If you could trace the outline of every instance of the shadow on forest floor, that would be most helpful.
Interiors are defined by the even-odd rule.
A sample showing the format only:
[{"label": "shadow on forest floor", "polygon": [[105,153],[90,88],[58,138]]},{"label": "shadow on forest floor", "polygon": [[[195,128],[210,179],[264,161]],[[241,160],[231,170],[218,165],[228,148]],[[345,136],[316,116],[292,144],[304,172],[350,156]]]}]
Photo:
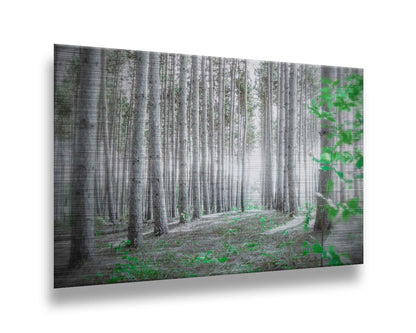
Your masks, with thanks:
[{"label": "shadow on forest floor", "polygon": [[[126,247],[126,225],[118,225],[120,232],[106,233],[104,228],[96,228],[96,249],[94,258],[78,270],[70,270],[66,268],[68,262],[70,245],[69,237],[61,230],[54,245],[54,284],[56,288],[63,287],[98,284],[206,276],[315,267],[321,266],[321,254],[309,251],[305,243],[309,246],[319,242],[320,237],[304,227],[305,216],[301,215],[291,220],[286,216],[273,210],[251,210],[244,213],[237,211],[207,215],[198,220],[185,224],[179,224],[177,220],[170,221],[168,234],[158,237],[153,236],[152,223],[145,223],[143,242],[139,248],[133,249]],[[343,254],[342,264],[362,263],[362,222],[356,221],[349,224],[340,222],[336,224],[324,244],[336,245],[337,251]],[[323,261],[323,266],[329,266],[329,259]]]}]

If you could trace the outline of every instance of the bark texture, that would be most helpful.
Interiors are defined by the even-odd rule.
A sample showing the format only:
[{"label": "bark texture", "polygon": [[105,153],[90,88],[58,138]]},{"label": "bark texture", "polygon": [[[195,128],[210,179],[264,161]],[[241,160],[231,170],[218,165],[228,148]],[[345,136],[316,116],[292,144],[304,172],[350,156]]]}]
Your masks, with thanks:
[{"label": "bark texture", "polygon": [[100,79],[100,50],[92,48],[82,48],[80,54],[80,70],[79,77],[80,87],[79,91],[75,124],[75,143],[73,157],[71,201],[71,246],[69,263],[69,267],[76,267],[81,265],[94,255],[94,190],[95,156],[92,152],[96,149],[95,142],[97,119],[98,91]]},{"label": "bark texture", "polygon": [[141,240],[142,234],[142,189],[144,189],[143,182],[142,173],[144,145],[144,136],[147,101],[148,62],[149,56],[148,52],[137,52],[136,79],[137,84],[136,95],[136,101],[134,113],[131,158],[131,164],[129,182],[130,186],[129,201],[129,214],[128,237],[131,246],[136,247]]}]

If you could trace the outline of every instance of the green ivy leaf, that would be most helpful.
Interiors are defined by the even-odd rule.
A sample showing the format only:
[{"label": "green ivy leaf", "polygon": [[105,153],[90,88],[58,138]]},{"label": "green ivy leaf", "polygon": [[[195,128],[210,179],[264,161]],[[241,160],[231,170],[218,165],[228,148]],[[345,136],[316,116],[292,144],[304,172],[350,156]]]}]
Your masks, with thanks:
[{"label": "green ivy leaf", "polygon": [[363,167],[363,156],[362,156],[357,160],[356,165],[356,166],[359,170],[360,169]]},{"label": "green ivy leaf", "polygon": [[352,209],[356,209],[358,206],[359,201],[359,197],[357,197],[347,202],[348,207]]},{"label": "green ivy leaf", "polygon": [[328,195],[329,197],[332,191],[334,186],[334,183],[332,179],[331,179],[327,182],[326,187]]},{"label": "green ivy leaf", "polygon": [[319,243],[315,243],[313,246],[313,252],[316,253],[323,253],[323,249],[321,245]]},{"label": "green ivy leaf", "polygon": [[331,155],[329,153],[325,152],[321,154],[321,162],[325,164],[330,164],[331,162]]},{"label": "green ivy leaf", "polygon": [[332,220],[338,215],[339,209],[340,208],[335,208],[331,206],[329,206],[328,209],[328,213],[331,220]]},{"label": "green ivy leaf", "polygon": [[342,214],[342,218],[347,222],[348,222],[352,213],[348,208],[344,208]]}]

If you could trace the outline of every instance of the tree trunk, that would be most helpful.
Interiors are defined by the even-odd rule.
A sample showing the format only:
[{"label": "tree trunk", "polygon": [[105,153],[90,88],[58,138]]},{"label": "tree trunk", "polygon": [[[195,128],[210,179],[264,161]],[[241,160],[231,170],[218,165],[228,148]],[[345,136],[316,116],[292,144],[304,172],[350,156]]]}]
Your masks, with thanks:
[{"label": "tree trunk", "polygon": [[278,148],[279,146],[278,154],[279,158],[278,159],[277,186],[277,209],[282,212],[284,211],[284,177],[285,163],[284,159],[285,149],[284,139],[285,123],[285,81],[285,64],[280,63],[279,82],[280,87],[280,91],[279,98],[280,98],[279,119]]},{"label": "tree trunk", "polygon": [[217,138],[217,212],[223,212],[223,188],[222,184],[223,180],[222,178],[223,174],[222,169],[223,168],[221,156],[222,157],[223,138],[222,133],[223,124],[222,123],[223,117],[222,112],[223,114],[223,99],[222,95],[223,89],[223,82],[222,78],[223,74],[223,59],[219,58],[219,69],[218,80],[219,84],[218,93],[218,125],[217,130],[218,134]]},{"label": "tree trunk", "polygon": [[160,82],[159,69],[160,61],[158,53],[150,53],[150,59],[149,82],[150,97],[149,100],[149,123],[150,143],[149,156],[151,164],[151,168],[153,205],[154,227],[154,234],[157,236],[164,234],[168,232],[168,228],[163,179],[161,160],[161,140],[160,117]]},{"label": "tree trunk", "polygon": [[231,101],[230,118],[230,123],[229,146],[229,169],[228,174],[229,172],[228,196],[228,200],[229,210],[231,210],[233,206],[234,202],[233,198],[234,170],[234,114],[235,102],[234,98],[235,84],[235,60],[233,60],[231,67],[231,78],[230,97]]},{"label": "tree trunk", "polygon": [[171,196],[171,208],[172,218],[176,217],[177,202],[176,189],[176,181],[177,159],[177,141],[176,139],[178,134],[176,130],[176,126],[175,107],[176,103],[175,100],[176,94],[175,85],[176,63],[176,55],[172,55],[172,71],[171,94],[171,103],[172,125],[172,131],[173,135],[171,137],[171,141],[172,141],[171,145],[172,159],[172,178],[171,183],[172,181]]},{"label": "tree trunk", "polygon": [[97,84],[100,80],[100,68],[101,66],[101,76],[103,76],[103,66],[100,65],[100,50],[95,48],[81,48],[80,55],[80,87],[78,99],[78,105],[75,122],[75,141],[72,173],[71,206],[71,247],[69,263],[69,267],[73,268],[81,265],[94,255],[94,180],[95,166],[94,162],[95,158],[94,150],[97,148],[94,136],[96,135],[98,94]]},{"label": "tree trunk", "polygon": [[296,161],[295,146],[296,128],[295,123],[296,119],[297,89],[297,85],[296,64],[290,64],[290,88],[289,92],[290,96],[289,124],[289,129],[288,162],[288,174],[289,196],[289,216],[292,217],[298,213],[297,199],[296,192]]},{"label": "tree trunk", "polygon": [[202,87],[202,150],[202,185],[203,201],[204,213],[209,214],[210,209],[208,180],[209,176],[208,167],[208,140],[207,117],[207,95],[206,72],[206,57],[202,57],[201,65]]},{"label": "tree trunk", "polygon": [[147,103],[148,60],[149,56],[148,52],[137,52],[136,79],[137,84],[136,91],[136,101],[134,113],[133,128],[133,134],[131,152],[131,164],[129,180],[130,185],[129,204],[129,214],[128,237],[131,246],[136,247],[141,240],[142,234],[142,190],[143,186],[142,181],[142,176],[143,154],[145,141],[144,139],[145,123]]},{"label": "tree trunk", "polygon": [[187,109],[186,96],[187,84],[186,80],[187,76],[187,65],[188,57],[182,54],[180,61],[180,80],[178,120],[179,130],[179,179],[179,205],[180,223],[184,223],[188,221],[188,201],[187,178],[187,136]]},{"label": "tree trunk", "polygon": [[192,86],[193,91],[192,114],[193,118],[192,125],[192,142],[193,146],[192,159],[192,191],[193,201],[193,219],[200,219],[201,215],[200,194],[200,180],[199,151],[199,80],[198,75],[199,61],[198,56],[192,56],[192,69],[193,75]]},{"label": "tree trunk", "polygon": [[215,157],[215,124],[214,101],[214,92],[213,69],[212,64],[213,60],[211,56],[209,59],[209,78],[210,112],[210,135],[209,139],[210,157],[210,205],[211,203],[210,209],[211,213],[215,213],[216,193],[215,165],[216,158]]},{"label": "tree trunk", "polygon": [[246,162],[246,152],[247,138],[246,140],[247,132],[247,60],[245,60],[244,65],[245,66],[244,71],[245,71],[244,76],[244,118],[243,131],[242,154],[242,161],[241,184],[241,211],[244,212],[245,210],[245,195],[244,197],[245,191],[245,184]]},{"label": "tree trunk", "polygon": [[[328,193],[327,186],[328,181],[331,179],[332,171],[330,170],[326,171],[322,170],[322,164],[319,173],[318,190],[317,205],[316,218],[314,227],[314,231],[327,232],[331,227],[331,222],[328,211],[327,206]],[[321,152],[325,149],[324,148],[329,146],[331,141],[329,137],[330,130],[329,129],[331,122],[327,120],[321,118],[320,144]],[[335,76],[335,67],[323,66],[321,68],[321,78],[328,78],[333,80]],[[322,108],[324,112],[330,112],[326,103]],[[324,88],[324,84],[322,84],[322,88]]]}]

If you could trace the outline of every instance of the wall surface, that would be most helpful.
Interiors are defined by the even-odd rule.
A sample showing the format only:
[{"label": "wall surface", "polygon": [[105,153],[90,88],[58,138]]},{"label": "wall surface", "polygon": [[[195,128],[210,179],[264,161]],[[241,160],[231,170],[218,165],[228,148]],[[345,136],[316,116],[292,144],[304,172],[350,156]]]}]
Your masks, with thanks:
[{"label": "wall surface", "polygon": [[[42,331],[47,332],[120,332],[124,331],[205,332],[251,332],[286,331],[305,332],[410,331],[414,324],[414,241],[416,233],[414,213],[414,179],[415,65],[414,32],[416,28],[411,1],[301,1],[206,1],[198,5],[193,1],[62,1],[15,1],[3,4],[1,21],[2,47],[0,67],[2,162],[0,166],[2,215],[1,296],[3,308],[1,325],[4,332]],[[365,153],[365,264],[361,266],[218,277],[57,290],[52,290],[53,138],[53,43],[171,52],[357,67],[365,68]]]}]

